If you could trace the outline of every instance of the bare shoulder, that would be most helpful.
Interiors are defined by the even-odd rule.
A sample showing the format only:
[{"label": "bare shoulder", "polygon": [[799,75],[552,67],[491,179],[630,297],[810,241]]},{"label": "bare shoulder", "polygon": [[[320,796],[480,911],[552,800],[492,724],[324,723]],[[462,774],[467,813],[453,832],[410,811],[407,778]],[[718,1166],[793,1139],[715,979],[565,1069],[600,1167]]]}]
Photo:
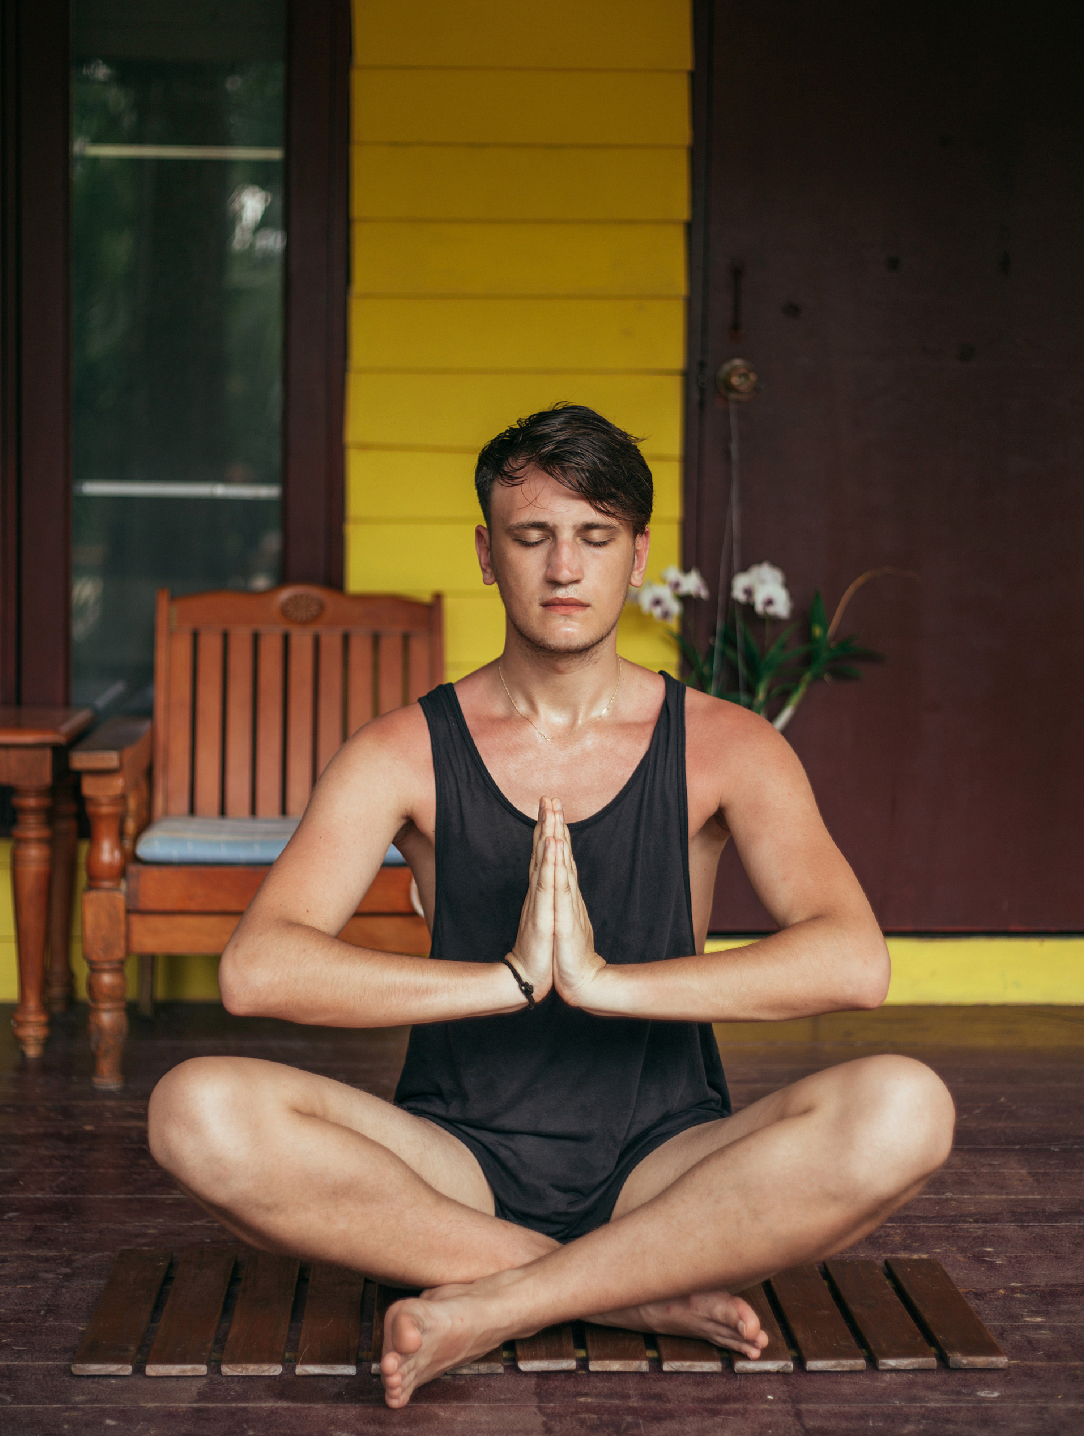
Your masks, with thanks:
[{"label": "bare shoulder", "polygon": [[804,772],[792,747],[766,719],[737,704],[688,688],[686,699],[686,760],[690,801],[698,800],[699,805],[714,802],[724,809],[730,800],[753,785],[759,787],[780,783],[805,782]]},{"label": "bare shoulder", "polygon": [[419,703],[415,702],[371,720],[353,734],[329,765],[327,773],[334,776],[338,783],[360,780],[370,784],[376,776],[412,787],[427,777],[432,785],[432,755],[427,721]]},{"label": "bare shoulder", "polygon": [[428,757],[430,750],[428,725],[420,703],[415,701],[371,720],[356,731],[342,748],[342,755],[360,762],[375,756],[415,763],[424,755]]},{"label": "bare shoulder", "polygon": [[375,718],[361,727],[340,749],[318,780],[301,826],[303,834],[317,823],[331,823],[348,832],[361,827],[375,831],[389,843],[404,824],[427,815],[433,806],[435,789],[428,725],[418,702]]}]

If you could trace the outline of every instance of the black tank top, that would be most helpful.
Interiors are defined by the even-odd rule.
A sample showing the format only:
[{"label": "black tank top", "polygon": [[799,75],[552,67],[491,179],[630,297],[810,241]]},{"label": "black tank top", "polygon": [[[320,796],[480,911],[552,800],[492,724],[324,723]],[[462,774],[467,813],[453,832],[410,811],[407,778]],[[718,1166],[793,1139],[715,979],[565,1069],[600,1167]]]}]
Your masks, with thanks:
[{"label": "black tank top", "polygon": [[[578,1235],[577,1222],[600,1198],[611,1207],[629,1170],[653,1148],[686,1127],[730,1114],[730,1102],[711,1025],[597,1016],[569,1007],[553,989],[534,1010],[414,1026],[395,1101],[451,1129],[476,1153],[498,1198],[498,1214],[556,1235]],[[665,697],[647,752],[620,792],[598,813],[569,825],[582,892],[594,927],[596,950],[610,964],[648,962],[695,953],[689,881],[684,705],[685,687],[664,673]],[[526,892],[534,822],[505,799],[482,762],[452,686],[446,683],[420,700],[430,730],[436,787],[436,888],[431,958],[466,962],[497,961],[513,947]]]}]

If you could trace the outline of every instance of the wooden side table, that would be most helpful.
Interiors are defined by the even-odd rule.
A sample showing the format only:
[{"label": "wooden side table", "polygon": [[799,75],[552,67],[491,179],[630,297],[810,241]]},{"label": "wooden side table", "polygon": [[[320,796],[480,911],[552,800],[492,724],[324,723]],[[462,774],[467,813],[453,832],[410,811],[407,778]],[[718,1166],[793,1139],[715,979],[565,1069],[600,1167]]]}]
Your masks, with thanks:
[{"label": "wooden side table", "polygon": [[[48,1033],[48,1011],[63,1011],[71,997],[72,981],[68,949],[77,832],[73,782],[67,763],[67,747],[94,722],[95,712],[90,708],[0,706],[0,783],[14,787],[13,803],[18,817],[13,831],[12,880],[19,969],[19,1002],[12,1022],[16,1037],[27,1058],[39,1057]],[[48,947],[49,961],[46,975],[45,956]]]}]

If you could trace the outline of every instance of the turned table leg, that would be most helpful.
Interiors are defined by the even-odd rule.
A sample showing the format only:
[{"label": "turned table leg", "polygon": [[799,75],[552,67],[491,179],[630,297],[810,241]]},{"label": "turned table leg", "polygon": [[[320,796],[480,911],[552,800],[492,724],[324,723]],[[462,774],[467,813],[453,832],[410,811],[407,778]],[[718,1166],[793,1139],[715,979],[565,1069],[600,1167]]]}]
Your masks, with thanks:
[{"label": "turned table leg", "polygon": [[52,798],[51,786],[16,785],[12,799],[18,817],[13,830],[12,880],[19,965],[20,1000],[11,1023],[23,1052],[29,1058],[40,1057],[48,1032],[48,1019],[42,999],[52,860],[52,835],[50,825]]},{"label": "turned table leg", "polygon": [[73,993],[73,978],[70,959],[71,916],[77,840],[76,807],[73,776],[66,774],[59,779],[54,789],[52,828],[52,873],[49,899],[48,960],[44,991],[45,1006],[50,1014],[66,1011]]},{"label": "turned table leg", "polygon": [[127,926],[123,883],[125,863],[121,832],[127,805],[123,794],[96,794],[85,790],[85,799],[91,827],[91,839],[87,854],[87,886],[83,894],[82,909],[83,947],[88,966],[89,1039],[94,1058],[93,1085],[108,1089],[122,1086],[121,1056],[128,1029],[125,972]]}]

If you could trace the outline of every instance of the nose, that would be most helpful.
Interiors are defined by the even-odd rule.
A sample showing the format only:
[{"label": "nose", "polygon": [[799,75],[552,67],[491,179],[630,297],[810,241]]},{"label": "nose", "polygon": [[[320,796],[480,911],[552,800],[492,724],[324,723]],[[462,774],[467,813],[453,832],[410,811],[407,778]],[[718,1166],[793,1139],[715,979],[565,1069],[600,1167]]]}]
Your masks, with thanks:
[{"label": "nose", "polygon": [[546,574],[548,581],[558,586],[578,582],[582,577],[582,568],[576,543],[573,539],[558,538],[551,549]]}]

